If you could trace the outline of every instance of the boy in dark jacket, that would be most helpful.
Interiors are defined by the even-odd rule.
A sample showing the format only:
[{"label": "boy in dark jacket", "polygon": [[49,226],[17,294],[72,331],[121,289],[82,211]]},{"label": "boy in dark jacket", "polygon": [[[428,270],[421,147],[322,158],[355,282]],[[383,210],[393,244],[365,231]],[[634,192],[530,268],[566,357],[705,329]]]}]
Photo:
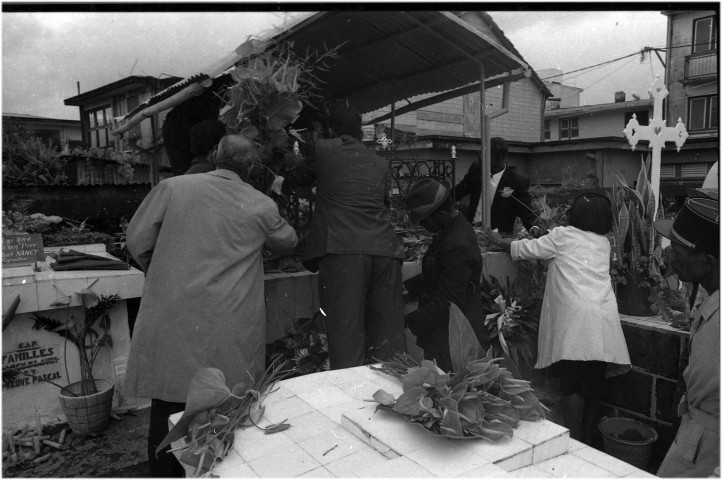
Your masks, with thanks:
[{"label": "boy in dark jacket", "polygon": [[450,303],[457,305],[468,318],[475,318],[480,306],[479,287],[482,269],[482,259],[474,231],[470,223],[455,209],[450,187],[430,178],[425,178],[415,183],[408,191],[406,202],[411,220],[416,222],[435,235],[422,261],[422,274],[407,280],[404,284],[412,300],[418,299],[418,310],[405,315],[407,327],[417,338],[417,345],[424,349],[424,357],[437,363],[440,368],[447,372],[452,368],[449,347],[449,311]]}]

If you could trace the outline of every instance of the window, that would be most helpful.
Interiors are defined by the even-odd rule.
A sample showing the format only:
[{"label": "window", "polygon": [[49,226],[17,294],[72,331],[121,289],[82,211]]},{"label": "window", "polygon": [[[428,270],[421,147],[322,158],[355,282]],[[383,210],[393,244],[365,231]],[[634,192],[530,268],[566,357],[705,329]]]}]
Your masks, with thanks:
[{"label": "window", "polygon": [[687,126],[690,131],[695,131],[717,129],[719,121],[718,99],[718,95],[710,95],[690,98],[688,105],[688,119]]},{"label": "window", "polygon": [[544,120],[544,139],[546,140],[550,140],[551,136],[551,120]]},{"label": "window", "polygon": [[694,21],[694,36],[693,53],[698,53],[717,50],[717,26],[714,17],[705,17]]},{"label": "window", "polygon": [[560,140],[574,138],[578,138],[579,136],[578,118],[570,118],[566,119],[559,119],[560,131]]},{"label": "window", "polygon": [[109,105],[101,108],[94,110],[88,112],[89,128],[89,132],[90,148],[105,148],[111,146],[110,125],[111,127],[111,109]]}]

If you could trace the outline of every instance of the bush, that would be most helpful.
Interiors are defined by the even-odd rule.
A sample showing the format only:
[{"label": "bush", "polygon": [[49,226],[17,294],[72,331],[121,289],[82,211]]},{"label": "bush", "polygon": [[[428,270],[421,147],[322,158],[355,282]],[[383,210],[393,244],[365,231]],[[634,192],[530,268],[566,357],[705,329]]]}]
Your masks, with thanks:
[{"label": "bush", "polygon": [[50,141],[46,142],[34,134],[32,130],[23,127],[9,126],[4,129],[2,150],[3,186],[10,187],[67,185],[67,177],[64,172],[67,161],[58,156],[58,150]]}]

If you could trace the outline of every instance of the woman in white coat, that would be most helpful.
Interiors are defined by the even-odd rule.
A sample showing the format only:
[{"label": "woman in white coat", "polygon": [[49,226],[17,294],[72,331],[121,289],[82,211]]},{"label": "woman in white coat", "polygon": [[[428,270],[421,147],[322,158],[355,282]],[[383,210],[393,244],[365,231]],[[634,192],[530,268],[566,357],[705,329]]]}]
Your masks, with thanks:
[{"label": "woman in white coat", "polygon": [[606,235],[612,228],[613,216],[609,199],[601,194],[588,193],[577,196],[568,212],[569,226],[555,227],[549,234],[539,238],[513,241],[492,233],[490,239],[510,253],[513,259],[544,259],[549,261],[538,335],[538,357],[535,368],[551,367],[552,374],[559,377],[563,397],[561,402],[565,426],[569,428],[571,437],[589,444],[596,424],[601,389],[605,378],[628,371],[631,367],[610,275],[610,245]]}]

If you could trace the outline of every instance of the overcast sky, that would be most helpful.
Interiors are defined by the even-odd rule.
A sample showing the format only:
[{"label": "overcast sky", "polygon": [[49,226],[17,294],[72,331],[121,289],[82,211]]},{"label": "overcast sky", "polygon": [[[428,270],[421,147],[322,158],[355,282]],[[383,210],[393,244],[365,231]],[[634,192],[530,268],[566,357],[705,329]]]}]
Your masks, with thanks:
[{"label": "overcast sky", "polygon": [[[2,16],[2,112],[28,114],[56,118],[79,119],[78,108],[64,105],[63,100],[78,94],[77,81],[82,93],[131,75],[160,75],[189,76],[231,51],[251,35],[257,35],[274,27],[281,27],[288,17],[299,13],[275,12],[41,12],[21,13],[3,11]],[[569,72],[627,55],[646,47],[665,47],[667,19],[653,3],[642,4],[646,11],[570,11],[575,2],[563,11],[489,11],[492,17],[528,63],[536,70],[556,67]],[[582,105],[614,102],[614,92],[621,90],[646,98],[655,75],[664,75],[663,67],[655,55],[641,63],[639,55],[586,72],[565,75],[564,82],[585,89],[581,96]]]}]

